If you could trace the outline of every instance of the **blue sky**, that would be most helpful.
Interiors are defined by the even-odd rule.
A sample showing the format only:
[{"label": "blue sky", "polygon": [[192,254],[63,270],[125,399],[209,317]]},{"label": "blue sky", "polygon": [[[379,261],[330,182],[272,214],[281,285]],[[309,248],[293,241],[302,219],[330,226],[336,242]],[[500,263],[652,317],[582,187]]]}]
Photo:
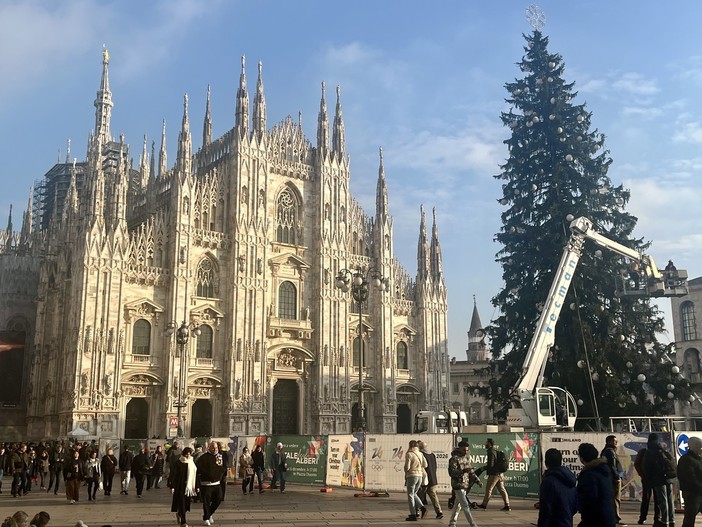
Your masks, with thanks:
[{"label": "blue sky", "polygon": [[[529,3],[515,0],[421,2],[413,0],[333,2],[156,0],[152,2],[80,0],[60,2],[0,0],[0,150],[2,154],[0,212],[3,226],[11,203],[15,204],[14,225],[19,228],[29,189],[66,150],[66,140],[72,139],[72,157],[84,158],[88,134],[94,125],[94,99],[99,82],[102,44],[111,50],[110,81],[113,94],[112,133],[124,133],[137,163],[144,134],[159,139],[162,119],[166,119],[170,163],[175,160],[183,94],[188,92],[194,146],[199,147],[207,86],[211,83],[214,136],[219,136],[233,126],[240,57],[246,55],[250,91],[255,86],[256,62],[262,60],[269,126],[301,111],[304,130],[315,144],[321,81],[327,82],[328,103],[333,108],[334,86],[340,85],[354,193],[368,212],[373,214],[379,145],[383,148],[391,212],[395,218],[395,252],[412,276],[415,272],[420,205],[436,207],[449,299],[449,353],[463,360],[474,294],[484,325],[495,315],[490,300],[501,287],[501,268],[493,261],[499,246],[492,241],[499,226],[501,184],[493,178],[507,155],[499,112],[505,108],[504,84],[522,75],[514,64],[523,57],[523,34],[531,30],[524,16]],[[640,219],[635,234],[654,242],[650,252],[662,267],[670,257],[693,277],[702,274],[702,190],[698,182],[702,173],[702,42],[699,38],[702,2],[678,1],[672,9],[660,2],[551,0],[539,3],[545,14],[550,51],[563,54],[567,80],[576,82],[577,103],[584,102],[593,113],[593,125],[606,135],[614,162],[608,175],[633,191],[628,210]]]}]

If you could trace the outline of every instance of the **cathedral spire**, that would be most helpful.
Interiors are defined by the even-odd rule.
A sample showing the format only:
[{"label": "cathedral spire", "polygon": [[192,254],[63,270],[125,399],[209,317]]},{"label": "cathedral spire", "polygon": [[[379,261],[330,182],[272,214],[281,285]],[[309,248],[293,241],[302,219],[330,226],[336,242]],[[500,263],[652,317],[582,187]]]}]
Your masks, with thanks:
[{"label": "cathedral spire", "polygon": [[155,168],[155,142],[156,141],[152,140],[151,149],[150,163],[149,170],[149,178],[152,183],[155,179],[156,175]]},{"label": "cathedral spire", "polygon": [[329,125],[326,101],[325,92],[325,82],[322,80],[321,89],[321,95],[320,108],[318,116],[317,143],[317,148],[321,159],[324,158],[328,152],[329,146]]},{"label": "cathedral spire", "polygon": [[379,166],[376,195],[376,222],[385,221],[389,216],[389,212],[387,188],[385,177],[382,146],[379,149]]},{"label": "cathedral spire", "polygon": [[73,165],[70,170],[70,181],[65,200],[64,202],[63,219],[67,219],[78,212],[78,200],[76,178],[76,172],[75,165]]},{"label": "cathedral spire", "polygon": [[10,206],[7,225],[6,230],[8,236],[11,236],[13,231],[12,212],[13,207],[11,203]]},{"label": "cathedral spire", "polygon": [[150,177],[150,173],[149,168],[150,168],[148,155],[147,148],[147,134],[144,134],[143,143],[143,147],[140,162],[140,173],[141,179],[140,183],[142,188],[146,188],[148,184]]},{"label": "cathedral spire", "polygon": [[32,229],[32,221],[33,215],[32,211],[33,205],[33,187],[30,187],[29,197],[28,198],[27,209],[23,215],[23,221],[20,238],[20,243],[25,244],[28,242],[31,235]]},{"label": "cathedral spire", "polygon": [[164,177],[167,171],[167,162],[166,139],[166,123],[165,118],[162,123],[162,133],[160,149],[159,154],[159,169],[158,174],[159,178]]},{"label": "cathedral spire", "polygon": [[436,210],[434,207],[432,210],[433,217],[432,234],[430,249],[430,259],[431,275],[436,284],[443,284],[443,275],[441,249],[438,234],[438,228],[436,220]]},{"label": "cathedral spire", "polygon": [[341,163],[345,156],[345,136],[340,96],[340,86],[337,85],[336,91],[337,97],[336,108],[333,127],[333,151],[339,163]]},{"label": "cathedral spire", "polygon": [[67,147],[65,163],[67,164],[70,163],[71,147],[71,138],[67,139]]},{"label": "cathedral spire", "polygon": [[207,92],[206,109],[204,120],[203,131],[203,140],[202,147],[209,145],[212,141],[212,124],[211,111],[210,98],[211,94],[210,85],[208,84]]},{"label": "cathedral spire", "polygon": [[424,208],[422,204],[420,208],[421,212],[420,231],[418,243],[417,260],[417,277],[418,281],[427,279],[429,268],[428,253],[427,232]]},{"label": "cathedral spire", "polygon": [[253,132],[257,139],[261,140],[264,136],[266,132],[266,106],[262,76],[262,62],[259,61],[258,66],[258,76],[256,92],[254,100]]},{"label": "cathedral spire", "polygon": [[245,68],[245,56],[241,56],[241,69],[239,87],[237,91],[236,114],[236,127],[241,138],[248,136],[249,124],[249,99],[247,87]]},{"label": "cathedral spire", "polygon": [[184,96],[184,107],[181,131],[180,130],[177,158],[176,162],[178,169],[181,173],[181,177],[189,176],[190,172],[192,151],[192,142],[189,125],[188,104],[188,97],[186,93]]},{"label": "cathedral spire", "polygon": [[94,104],[96,109],[95,132],[95,136],[101,138],[103,143],[105,143],[111,140],[110,129],[110,125],[111,109],[113,104],[109,87],[108,65],[109,63],[109,53],[106,47],[103,47],[103,66],[101,82]]},{"label": "cathedral spire", "polygon": [[483,327],[479,315],[475,295],[473,295],[473,299],[474,303],[472,316],[469,331],[469,337],[476,336],[476,332],[483,329]]}]

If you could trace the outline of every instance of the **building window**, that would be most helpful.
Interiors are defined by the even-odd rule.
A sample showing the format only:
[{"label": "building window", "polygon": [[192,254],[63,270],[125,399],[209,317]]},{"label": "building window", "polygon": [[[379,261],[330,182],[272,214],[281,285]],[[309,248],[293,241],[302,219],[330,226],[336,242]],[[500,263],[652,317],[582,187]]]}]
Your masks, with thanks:
[{"label": "building window", "polygon": [[[353,342],[353,367],[359,367],[360,340],[359,337],[356,337]],[[365,369],[368,365],[366,361],[367,355],[366,353],[367,343],[364,342],[363,349],[363,362]]]},{"label": "building window", "polygon": [[278,294],[279,292],[278,307],[278,317],[282,319],[288,319],[297,320],[297,293],[295,285],[291,281],[286,281],[280,284]]},{"label": "building window", "polygon": [[692,302],[688,301],[681,304],[681,315],[682,337],[683,340],[696,340],[697,338],[696,321],[694,305]]},{"label": "building window", "polygon": [[453,383],[452,389],[452,393],[455,394],[459,393],[459,384],[457,383]]},{"label": "building window", "polygon": [[481,409],[482,411],[482,405],[479,403],[474,403],[469,407],[470,417],[470,422],[476,423],[482,421]]},{"label": "building window", "polygon": [[133,337],[132,354],[137,355],[150,355],[150,347],[151,325],[149,322],[143,319],[140,319],[135,322],[133,330]]},{"label": "building window", "polygon": [[689,373],[694,374],[699,374],[702,370],[700,363],[700,355],[698,349],[691,348],[686,350],[684,355],[685,363],[687,369]]},{"label": "building window", "polygon": [[201,333],[197,338],[196,358],[207,358],[211,359],[213,356],[213,329],[208,325],[202,325],[198,327]]},{"label": "building window", "polygon": [[215,297],[215,286],[216,276],[213,263],[209,258],[205,258],[199,262],[196,273],[197,285],[196,295],[200,297],[212,298]]},{"label": "building window", "polygon": [[408,351],[407,346],[405,342],[399,341],[396,346],[397,366],[398,369],[409,369],[408,360]]},{"label": "building window", "polygon": [[277,242],[294,245],[297,244],[297,229],[299,212],[297,200],[289,188],[285,188],[281,193],[277,201],[276,216],[278,226],[276,234]]}]

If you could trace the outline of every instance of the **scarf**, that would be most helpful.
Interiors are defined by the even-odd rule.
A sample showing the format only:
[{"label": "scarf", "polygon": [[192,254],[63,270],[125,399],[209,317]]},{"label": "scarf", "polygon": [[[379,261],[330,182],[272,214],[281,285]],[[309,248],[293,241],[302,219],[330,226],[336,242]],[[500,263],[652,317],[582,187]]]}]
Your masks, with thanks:
[{"label": "scarf", "polygon": [[182,456],[180,456],[179,461],[187,465],[187,475],[185,489],[185,496],[197,496],[196,487],[196,473],[197,469],[193,459],[190,456],[189,460]]}]

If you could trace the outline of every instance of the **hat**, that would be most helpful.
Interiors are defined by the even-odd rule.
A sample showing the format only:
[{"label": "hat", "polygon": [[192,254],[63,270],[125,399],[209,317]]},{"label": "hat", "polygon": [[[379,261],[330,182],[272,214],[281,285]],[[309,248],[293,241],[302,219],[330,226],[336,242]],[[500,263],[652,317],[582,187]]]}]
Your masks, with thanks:
[{"label": "hat", "polygon": [[276,448],[282,448],[283,446],[284,445],[280,442],[278,442],[276,446]]},{"label": "hat", "polygon": [[457,446],[460,447],[458,448],[464,447],[468,448],[469,447],[469,443],[467,441],[463,441],[463,440],[459,442]]},{"label": "hat", "polygon": [[689,440],[689,451],[691,450],[696,452],[702,449],[702,439],[701,439],[697,437],[690,437]]}]

